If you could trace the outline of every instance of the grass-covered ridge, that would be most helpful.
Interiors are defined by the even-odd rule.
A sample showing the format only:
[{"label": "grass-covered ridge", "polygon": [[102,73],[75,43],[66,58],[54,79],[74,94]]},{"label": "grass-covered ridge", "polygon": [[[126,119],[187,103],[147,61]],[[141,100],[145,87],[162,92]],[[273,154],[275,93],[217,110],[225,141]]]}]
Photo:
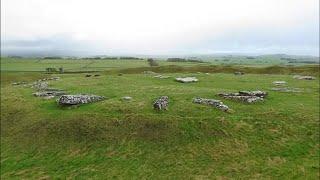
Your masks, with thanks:
[{"label": "grass-covered ridge", "polygon": [[187,67],[175,65],[168,65],[170,66],[147,67],[128,68],[119,70],[119,72],[124,73],[141,73],[145,71],[151,71],[159,73],[174,73],[178,72],[181,73],[185,72],[194,73],[198,72],[209,73],[227,73],[242,72],[252,74],[300,74],[315,75],[319,75],[319,66],[315,65],[301,66],[277,66],[257,67],[235,66],[211,65],[193,66]]},{"label": "grass-covered ridge", "polygon": [[[54,179],[76,178],[85,179],[89,178],[98,179],[244,179],[319,179],[319,88],[317,67],[288,67],[289,69],[266,68],[268,72],[247,71],[248,67],[241,67],[246,74],[242,76],[235,76],[233,67],[192,65],[192,67],[181,67],[178,63],[173,66],[162,66],[154,68],[144,67],[129,67],[123,65],[126,70],[115,68],[100,73],[102,76],[86,78],[84,73],[62,74],[46,74],[42,72],[1,72],[1,179],[37,179],[41,178]],[[71,93],[87,93],[105,96],[107,100],[91,104],[83,105],[75,109],[62,109],[57,106],[55,100],[45,100],[33,97],[31,88],[11,86],[11,82],[22,81],[32,82],[46,76],[60,76],[61,80],[48,82],[53,87],[64,89]],[[270,92],[265,102],[254,104],[244,104],[228,100],[222,101],[232,109],[234,113],[225,113],[211,107],[192,103],[192,98],[199,97],[220,99],[216,94],[220,92],[234,92],[240,90],[256,90],[258,89]],[[303,89],[304,93],[286,93],[270,91],[273,86],[272,81],[285,80],[289,86]],[[166,94],[170,99],[168,111],[158,112],[152,109],[153,99]],[[196,76],[200,82],[189,84],[176,83],[173,78],[180,76]],[[314,74],[318,79],[314,81],[296,80],[289,74]],[[168,79],[159,79],[141,72],[149,70],[161,73],[172,77]],[[121,101],[122,96],[131,96],[134,100],[127,102]],[[196,72],[211,72],[209,74]],[[123,73],[122,77],[117,75]]]}]

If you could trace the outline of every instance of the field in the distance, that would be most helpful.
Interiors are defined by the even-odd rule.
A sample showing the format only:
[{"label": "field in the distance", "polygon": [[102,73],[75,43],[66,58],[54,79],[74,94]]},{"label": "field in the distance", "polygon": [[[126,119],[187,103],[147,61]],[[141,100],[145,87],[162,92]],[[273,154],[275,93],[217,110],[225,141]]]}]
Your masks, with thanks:
[{"label": "field in the distance", "polygon": [[[292,74],[246,74],[242,76],[236,76],[231,73],[206,73],[189,72],[169,73],[161,73],[172,77],[168,79],[153,78],[153,75],[143,74],[138,67],[148,67],[146,61],[101,61],[101,66],[111,68],[98,72],[102,76],[86,78],[84,73],[48,74],[41,72],[49,65],[25,62],[12,65],[6,60],[1,62],[1,179],[8,179],[60,179],[68,178],[119,179],[266,179],[319,179],[319,73],[316,67],[301,67],[298,72],[302,74],[314,74],[317,79],[313,81],[296,80],[292,78]],[[33,88],[12,86],[11,83],[23,80],[29,82],[48,76],[60,76],[60,81],[49,81],[50,86],[63,89],[71,94],[86,93],[107,96],[105,101],[84,105],[74,109],[60,109],[54,99],[46,100],[32,96]],[[264,102],[253,104],[244,104],[228,100],[222,101],[235,111],[227,114],[211,107],[192,103],[192,98],[199,97],[221,99],[215,95],[219,92],[234,92],[239,90],[263,90],[270,93]],[[288,93],[269,91],[273,86],[272,82],[277,80],[287,81],[289,87],[302,88],[304,93]],[[169,111],[159,112],[152,110],[152,100],[164,94],[170,97]],[[198,67],[198,64],[188,63],[175,63],[161,62],[161,67],[155,70],[165,72],[172,65],[187,67]],[[196,83],[186,84],[175,82],[173,78],[181,76],[195,76],[200,80]],[[87,62],[75,60],[64,68],[82,68]],[[122,96],[131,96],[134,100],[127,102],[121,101]],[[55,60],[46,60],[45,63],[56,63],[57,68],[62,65]],[[100,65],[96,62],[95,69]],[[117,75],[122,72],[122,76]]]}]

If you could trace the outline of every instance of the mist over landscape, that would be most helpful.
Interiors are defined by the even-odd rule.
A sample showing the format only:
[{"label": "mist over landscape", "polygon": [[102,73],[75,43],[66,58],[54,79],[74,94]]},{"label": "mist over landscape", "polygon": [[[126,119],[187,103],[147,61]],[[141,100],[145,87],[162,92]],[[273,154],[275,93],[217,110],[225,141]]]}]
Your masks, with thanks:
[{"label": "mist over landscape", "polygon": [[221,2],[205,0],[197,1],[154,1],[140,0],[132,2],[123,0],[117,1],[113,0],[109,1],[70,0],[66,1],[34,0],[3,0],[1,10],[1,55],[18,55],[27,56],[60,55],[77,56],[100,55],[201,55],[222,53],[227,54],[282,54],[319,56],[319,2],[314,0],[307,1],[295,0],[273,0],[261,2],[262,1],[245,0],[241,1],[229,0]]}]

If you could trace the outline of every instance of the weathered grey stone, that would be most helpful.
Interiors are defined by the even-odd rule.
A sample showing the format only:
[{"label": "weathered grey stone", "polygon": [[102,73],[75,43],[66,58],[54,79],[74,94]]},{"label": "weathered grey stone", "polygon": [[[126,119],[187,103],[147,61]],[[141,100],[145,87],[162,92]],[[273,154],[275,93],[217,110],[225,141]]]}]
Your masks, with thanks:
[{"label": "weathered grey stone", "polygon": [[64,91],[39,91],[41,92],[37,92],[33,93],[34,96],[39,97],[55,97],[60,96],[66,94]]},{"label": "weathered grey stone", "polygon": [[301,80],[315,80],[316,78],[312,76],[306,76],[297,75],[293,76],[293,78]]},{"label": "weathered grey stone", "polygon": [[267,96],[267,92],[256,90],[258,91],[239,91],[240,96],[241,95],[248,96],[255,96],[263,98]]},{"label": "weathered grey stone", "polygon": [[266,96],[267,96],[267,92],[261,91],[240,91],[237,93],[220,93],[218,94],[219,96],[224,98],[227,99],[235,100],[250,103],[255,103],[253,102],[263,101]]},{"label": "weathered grey stone", "polygon": [[154,109],[159,110],[167,110],[168,106],[169,100],[168,96],[162,96],[156,100],[153,105]]},{"label": "weathered grey stone", "polygon": [[271,88],[272,91],[287,92],[301,92],[303,91],[299,88],[293,88],[286,87],[282,88]]},{"label": "weathered grey stone", "polygon": [[244,75],[244,72],[234,72],[234,75]]},{"label": "weathered grey stone", "polygon": [[61,105],[72,105],[85,104],[100,101],[105,99],[106,98],[102,96],[92,95],[83,94],[79,94],[77,95],[62,95],[58,100],[58,104]]},{"label": "weathered grey stone", "polygon": [[55,98],[55,96],[46,96],[42,98],[45,99],[47,100]]},{"label": "weathered grey stone", "polygon": [[179,77],[174,79],[176,80],[176,81],[184,83],[196,82],[199,80],[195,77],[185,77],[183,78]]},{"label": "weathered grey stone", "polygon": [[32,89],[33,88],[37,89],[41,91],[47,89],[48,87],[48,82],[43,81],[45,82],[41,81],[36,81],[38,82],[34,82],[32,85]]},{"label": "weathered grey stone", "polygon": [[212,106],[220,110],[224,111],[228,111],[229,109],[229,107],[221,102],[220,100],[210,99],[202,98],[198,97],[193,99],[193,103],[202,104]]},{"label": "weathered grey stone", "polygon": [[123,97],[120,99],[128,101],[132,100],[132,97],[128,96],[124,96],[126,97]]},{"label": "weathered grey stone", "polygon": [[157,75],[153,77],[156,78],[165,79],[170,78],[170,76]]},{"label": "weathered grey stone", "polygon": [[144,71],[143,74],[158,74],[152,71]]},{"label": "weathered grey stone", "polygon": [[61,78],[59,77],[51,77],[47,78],[39,79],[38,82],[47,81],[54,80],[58,80]]},{"label": "weathered grey stone", "polygon": [[273,81],[273,84],[279,86],[284,85],[288,82],[284,81]]},{"label": "weathered grey stone", "polygon": [[20,81],[22,82],[13,82],[12,85],[15,86],[22,85],[26,85],[28,83],[24,81]]}]

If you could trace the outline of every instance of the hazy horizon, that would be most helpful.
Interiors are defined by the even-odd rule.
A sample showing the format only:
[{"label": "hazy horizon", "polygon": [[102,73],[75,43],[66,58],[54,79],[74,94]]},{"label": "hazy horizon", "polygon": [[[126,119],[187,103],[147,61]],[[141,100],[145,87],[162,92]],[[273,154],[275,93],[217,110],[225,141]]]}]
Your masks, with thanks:
[{"label": "hazy horizon", "polygon": [[201,0],[181,1],[158,0],[154,1],[140,0],[136,1],[122,0],[115,1],[81,0],[56,1],[44,0],[2,0],[1,5],[1,54],[20,55],[37,54],[83,56],[87,55],[191,55],[196,54],[200,55],[213,54],[253,54],[257,55],[272,54],[307,55],[319,56],[319,1],[315,0],[248,0],[238,1],[234,0],[218,1]]}]

